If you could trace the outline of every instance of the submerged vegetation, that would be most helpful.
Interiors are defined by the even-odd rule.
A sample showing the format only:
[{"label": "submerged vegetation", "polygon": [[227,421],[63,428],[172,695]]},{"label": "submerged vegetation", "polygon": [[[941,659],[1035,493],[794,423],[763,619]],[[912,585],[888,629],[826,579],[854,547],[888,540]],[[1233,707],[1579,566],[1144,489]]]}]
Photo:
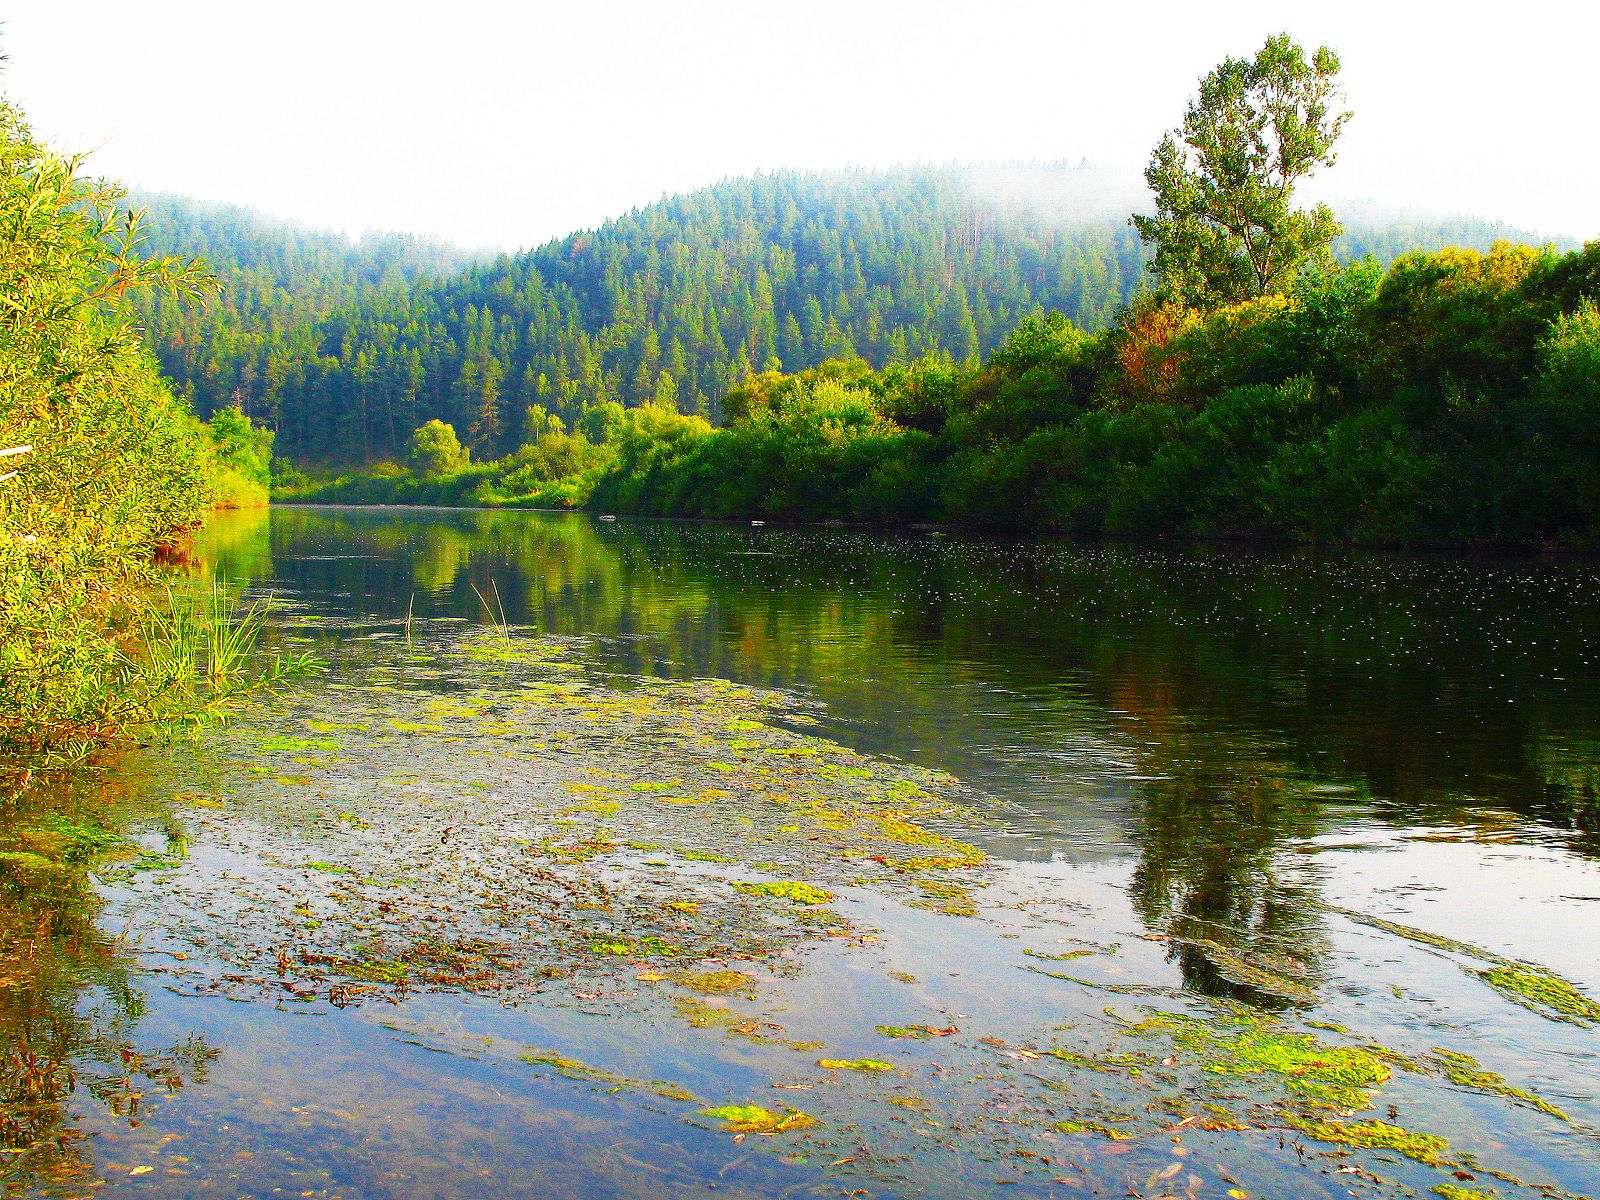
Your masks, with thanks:
[{"label": "submerged vegetation", "polygon": [[[1315,591],[1278,560],[1199,554],[1185,573],[1170,555],[970,544],[961,539],[599,523],[504,513],[418,514],[303,511],[228,516],[200,546],[234,575],[286,578],[303,597],[272,616],[285,642],[326,652],[335,670],[270,705],[244,705],[227,729],[148,756],[149,817],[27,821],[3,868],[20,888],[64,870],[114,882],[100,926],[136,929],[129,978],[163,1019],[228,1019],[267,1029],[362,1030],[364,1057],[421,1054],[427,1152],[476,1171],[504,1162],[505,1148],[453,1143],[433,1090],[460,1088],[474,1128],[498,1095],[539,1113],[585,1104],[621,1136],[646,1119],[673,1148],[709,1144],[708,1162],[666,1164],[673,1178],[708,1179],[743,1155],[848,1189],[1046,1196],[1067,1176],[1107,1191],[1215,1199],[1298,1194],[1325,1176],[1378,1198],[1453,1186],[1509,1197],[1577,1195],[1591,1148],[1591,1091],[1551,1067],[1593,1034],[1515,1003],[1478,973],[1512,963],[1464,941],[1318,904],[1317,863],[1300,852],[1349,795],[1317,792],[1348,763],[1308,776],[1285,747],[1202,716],[1204,697],[1269,685],[1234,617],[1248,609],[1305,670],[1385,654],[1355,642],[1350,592]],[[1050,631],[1016,629],[1004,693],[971,666],[996,725],[957,725],[947,743],[990,743],[1040,662],[1098,666],[1107,693],[1087,699],[1084,722],[1113,696],[1141,748],[1121,768],[1144,779],[1128,830],[1139,864],[1080,873],[1050,859],[1082,851],[1082,838],[928,770],[836,741],[841,714],[820,706],[867,674],[910,729],[928,727],[910,674],[930,646],[998,649],[987,631],[1055,594],[1091,597]],[[146,1088],[138,1128],[65,1088],[52,1130],[185,1138],[139,1157],[80,1140],[79,1165],[152,1163],[213,1182],[264,1136],[231,1105],[267,1112],[226,1052],[202,1089]],[[300,1099],[272,1146],[363,1137],[359,1106],[320,1109]],[[708,654],[720,671],[789,687],[802,653],[813,698],[705,677]],[[1364,676],[1351,709],[1387,723],[1391,682]],[[916,639],[883,616],[930,592],[957,599],[921,611]],[[349,596],[386,560],[406,569],[363,586],[360,611],[330,615],[325,596]],[[1042,794],[1057,794],[1076,754],[1037,756]],[[251,1160],[276,1185],[316,1191],[314,1172]],[[1405,603],[1405,612],[1447,613],[1462,589],[1426,570],[1446,599]],[[1515,617],[1544,629],[1551,610],[1516,586]],[[156,1040],[142,1061],[196,1078]],[[9,1167],[25,1181],[47,1160],[38,1149]],[[712,617],[740,633],[732,644],[704,636]],[[1288,589],[1311,609],[1254,603]],[[1032,562],[1028,589],[996,563]],[[1393,600],[1358,571],[1347,586]],[[309,1073],[344,1069],[305,1050]],[[1521,629],[1482,613],[1497,639]],[[931,702],[950,720],[947,680]],[[1498,745],[1498,725],[1466,722]],[[1410,719],[1437,728],[1425,703]]]},{"label": "submerged vegetation", "polygon": [[[1379,1041],[1330,1022],[1193,993],[1159,935],[1126,948],[1086,940],[1084,907],[1032,887],[946,828],[1005,830],[994,803],[938,773],[850,750],[811,731],[811,712],[793,696],[716,681],[685,682],[615,673],[582,640],[424,617],[410,636],[341,638],[338,675],[215,735],[207,755],[176,754],[161,786],[184,790],[163,807],[160,843],[102,828],[29,835],[4,870],[34,871],[30,854],[121,874],[118,914],[140,913],[142,968],[180,996],[266,1000],[311,1013],[404,1004],[418,994],[482,994],[505,1006],[535,1005],[560,1042],[469,1037],[395,1018],[407,1041],[526,1069],[677,1118],[873,1180],[964,1178],[963,1162],[1004,1164],[999,1183],[1043,1186],[1067,1169],[1090,1180],[1176,1178],[1192,1196],[1275,1195],[1308,1171],[1357,1169],[1378,1196],[1491,1180],[1500,1195],[1571,1195],[1520,1183],[1525,1157],[1440,1118],[1440,1105],[1465,1096],[1523,1127],[1583,1140],[1588,1131],[1522,1071],[1480,1061],[1450,1023],[1426,1023],[1401,1043]],[[960,1000],[893,966],[910,935],[929,974],[958,973],[985,959],[1030,972],[1015,992],[989,971]],[[1488,952],[1395,925],[1391,944],[1497,966]],[[837,974],[877,976],[836,1012],[806,996]],[[978,921],[919,907],[942,887],[960,887]],[[1184,952],[1229,956],[1220,923],[1185,939]],[[563,1011],[608,1019],[589,1036],[552,1016]],[[323,624],[306,613],[288,618],[308,635]],[[1223,1165],[1244,1145],[1249,1171]],[[1035,970],[1068,962],[1080,975]]]}]

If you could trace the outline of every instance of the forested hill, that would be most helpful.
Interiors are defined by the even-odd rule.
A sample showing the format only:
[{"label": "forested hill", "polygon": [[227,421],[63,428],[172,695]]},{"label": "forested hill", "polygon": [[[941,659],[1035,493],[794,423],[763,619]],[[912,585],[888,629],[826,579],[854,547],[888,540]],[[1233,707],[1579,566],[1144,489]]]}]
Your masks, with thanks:
[{"label": "forested hill", "polygon": [[[486,261],[399,236],[357,242],[273,223],[242,211],[149,197],[154,249],[205,255],[230,291],[201,312],[160,303],[148,315],[152,341],[165,367],[204,413],[233,401],[278,429],[278,451],[300,461],[368,460],[395,455],[416,426],[436,416],[460,428],[481,458],[519,445],[532,405],[570,419],[593,402],[671,399],[683,410],[717,417],[718,398],[755,371],[800,369],[854,354],[877,365],[935,354],[966,362],[991,351],[1029,312],[1058,309],[1084,328],[1101,328],[1139,285],[1144,254],[1125,217],[1138,195],[1092,167],[1034,166],[993,168],[925,167],[818,174],[785,173],[730,181],[661,202],[528,252]],[[1483,247],[1516,231],[1474,222],[1355,224],[1340,255],[1389,258],[1408,250],[1454,244]]]},{"label": "forested hill", "polygon": [[126,203],[147,211],[148,252],[200,258],[222,283],[223,291],[200,305],[163,296],[138,300],[144,325],[167,373],[192,393],[203,415],[227,405],[236,389],[253,402],[263,401],[272,389],[262,381],[295,357],[317,357],[321,335],[316,323],[337,311],[359,311],[374,293],[386,290],[409,292],[427,278],[453,277],[474,259],[469,252],[403,234],[369,234],[355,241],[339,233],[306,228],[233,205],[209,204],[169,194],[132,192]]}]

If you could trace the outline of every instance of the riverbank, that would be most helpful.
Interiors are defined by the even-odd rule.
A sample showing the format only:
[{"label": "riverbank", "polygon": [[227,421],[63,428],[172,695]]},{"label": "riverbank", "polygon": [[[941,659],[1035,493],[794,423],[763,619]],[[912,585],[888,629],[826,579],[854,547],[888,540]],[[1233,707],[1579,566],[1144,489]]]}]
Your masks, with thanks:
[{"label": "riverbank", "polygon": [[1516,246],[1404,256],[1386,271],[1369,262],[1303,273],[1289,293],[1207,311],[1141,301],[1108,333],[1084,334],[1056,315],[1028,320],[986,363],[965,366],[933,361],[874,370],[854,359],[791,375],[757,374],[725,396],[722,428],[659,405],[592,404],[566,423],[540,409],[524,447],[492,462],[472,463],[450,427],[435,420],[418,433],[410,460],[317,479],[289,470],[277,481],[276,498],[296,501],[580,508],[603,513],[796,521],[941,522],[983,529],[1088,535],[1269,538],[1328,544],[1596,547],[1600,449],[1590,436],[1600,401],[1600,243],[1568,254]]}]

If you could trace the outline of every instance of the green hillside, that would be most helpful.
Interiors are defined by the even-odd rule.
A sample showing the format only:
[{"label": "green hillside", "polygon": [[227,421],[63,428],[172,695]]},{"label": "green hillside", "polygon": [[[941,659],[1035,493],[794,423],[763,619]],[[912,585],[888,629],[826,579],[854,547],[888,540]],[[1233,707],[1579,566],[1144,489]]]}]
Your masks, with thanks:
[{"label": "green hillside", "polygon": [[[1139,194],[1103,171],[1062,166],[941,167],[808,174],[788,173],[734,180],[666,200],[524,253],[484,259],[401,236],[344,239],[270,221],[243,210],[151,197],[154,249],[203,255],[228,290],[203,310],[157,299],[146,313],[151,341],[165,368],[204,413],[233,402],[278,430],[277,451],[300,462],[371,461],[399,454],[413,429],[435,417],[460,428],[479,459],[504,454],[526,440],[528,408],[536,405],[569,421],[597,403],[667,401],[717,422],[721,396],[755,372],[807,369],[829,359],[858,356],[877,366],[936,355],[964,364],[994,351],[1023,318],[1040,310],[1060,311],[1082,328],[1102,329],[1141,283],[1144,253],[1125,216]],[[1353,224],[1338,249],[1347,258],[1527,237],[1503,226],[1457,221]]]}]

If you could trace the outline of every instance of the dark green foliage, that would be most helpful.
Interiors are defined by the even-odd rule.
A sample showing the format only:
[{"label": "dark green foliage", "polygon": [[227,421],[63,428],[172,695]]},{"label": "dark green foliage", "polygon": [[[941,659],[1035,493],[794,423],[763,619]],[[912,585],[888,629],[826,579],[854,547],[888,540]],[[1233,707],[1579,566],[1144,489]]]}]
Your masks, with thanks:
[{"label": "dark green foliage", "polygon": [[[1304,271],[1289,293],[1198,312],[1148,298],[1130,307],[1113,330],[1086,334],[1059,314],[1026,318],[982,365],[959,366],[940,358],[875,370],[859,359],[839,360],[797,374],[756,374],[726,396],[724,428],[659,405],[605,412],[604,436],[563,457],[555,444],[427,485],[466,502],[586,505],[604,510],[679,516],[897,521],[942,520],[1023,530],[1088,534],[1281,537],[1321,541],[1597,544],[1600,525],[1600,291],[1591,268],[1597,248],[1566,254],[1502,244],[1485,253],[1457,250],[1404,256],[1386,272],[1371,261]],[[319,499],[405,498],[422,482],[377,471],[308,494]]]},{"label": "dark green foliage", "polygon": [[[1092,170],[1057,166],[982,169],[949,167],[807,175],[789,173],[731,182],[671,199],[532,251],[465,267],[448,252],[403,238],[344,239],[268,223],[248,213],[163,200],[153,203],[154,245],[207,255],[228,289],[203,309],[155,301],[146,309],[151,338],[166,371],[191,393],[202,414],[233,404],[278,431],[277,451],[303,462],[371,462],[402,456],[412,431],[432,418],[452,424],[480,460],[493,459],[539,436],[525,416],[534,409],[573,428],[598,406],[659,404],[721,422],[721,399],[765,371],[804,371],[831,360],[856,357],[877,367],[936,358],[960,367],[995,350],[1020,321],[1047,310],[1060,311],[1082,329],[1103,330],[1133,296],[1144,268],[1143,249],[1120,215],[1132,201]],[[1478,224],[1391,229],[1374,217],[1335,249],[1387,258],[1419,246],[1487,243],[1493,232]],[[898,423],[935,433],[943,418],[936,372],[920,390],[891,389]]]}]

